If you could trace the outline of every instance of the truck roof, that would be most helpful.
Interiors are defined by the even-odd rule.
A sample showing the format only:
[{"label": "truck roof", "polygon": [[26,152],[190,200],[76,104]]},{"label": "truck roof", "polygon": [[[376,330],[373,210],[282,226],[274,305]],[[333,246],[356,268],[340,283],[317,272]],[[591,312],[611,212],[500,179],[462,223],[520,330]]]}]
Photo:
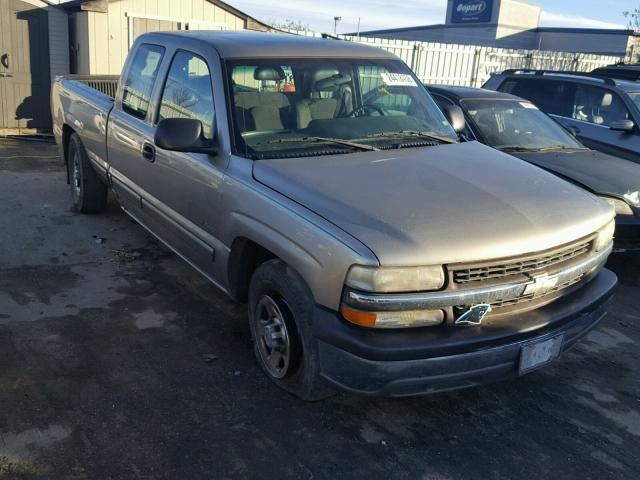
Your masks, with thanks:
[{"label": "truck roof", "polygon": [[222,58],[250,58],[287,57],[294,58],[317,57],[376,58],[387,58],[398,59],[395,55],[378,48],[347,41],[330,39],[307,37],[291,34],[280,34],[259,32],[190,30],[175,32],[157,32],[145,34],[144,38],[148,40],[155,39],[160,41],[173,39],[179,42],[186,39],[196,40],[215,48]]}]

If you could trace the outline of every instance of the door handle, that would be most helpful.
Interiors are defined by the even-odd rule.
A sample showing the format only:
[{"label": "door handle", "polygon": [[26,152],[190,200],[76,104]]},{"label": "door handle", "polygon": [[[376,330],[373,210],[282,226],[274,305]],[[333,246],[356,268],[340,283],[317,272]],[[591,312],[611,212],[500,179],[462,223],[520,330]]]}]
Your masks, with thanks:
[{"label": "door handle", "polygon": [[155,152],[156,154],[155,148],[151,143],[147,142],[145,142],[142,147],[142,154],[143,158],[144,158],[150,162],[154,162],[155,160]]},{"label": "door handle", "polygon": [[0,72],[0,77],[12,77],[15,76],[11,73],[6,73]]}]

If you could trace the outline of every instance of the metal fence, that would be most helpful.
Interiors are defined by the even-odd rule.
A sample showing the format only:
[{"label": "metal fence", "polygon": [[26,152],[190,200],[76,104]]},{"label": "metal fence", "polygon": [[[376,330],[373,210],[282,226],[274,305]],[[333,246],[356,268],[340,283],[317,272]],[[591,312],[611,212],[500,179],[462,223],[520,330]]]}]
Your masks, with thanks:
[{"label": "metal fence", "polygon": [[[508,49],[467,45],[409,41],[405,40],[337,35],[339,39],[371,45],[384,49],[400,57],[416,74],[424,83],[480,87],[493,73],[512,68],[584,71],[588,72],[597,67],[608,65],[622,61],[623,57],[551,51]],[[308,36],[321,37],[322,33],[292,30],[291,33]]]}]

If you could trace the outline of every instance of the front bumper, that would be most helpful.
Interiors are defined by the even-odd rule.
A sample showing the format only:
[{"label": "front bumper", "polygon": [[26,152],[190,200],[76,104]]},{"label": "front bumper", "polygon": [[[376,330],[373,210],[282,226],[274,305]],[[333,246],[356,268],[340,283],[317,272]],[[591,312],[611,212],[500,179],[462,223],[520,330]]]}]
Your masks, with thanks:
[{"label": "front bumper", "polygon": [[640,251],[640,215],[617,215],[615,220],[616,224],[614,243],[614,251],[618,252],[635,251]]},{"label": "front bumper", "polygon": [[617,278],[611,271],[603,269],[598,275],[581,288],[541,308],[509,317],[485,326],[468,326],[434,327],[397,331],[370,330],[350,324],[342,319],[334,312],[318,307],[314,319],[314,334],[318,342],[321,376],[340,389],[353,393],[376,396],[409,396],[464,388],[518,376],[520,352],[524,343],[564,334],[561,351],[566,351],[601,321],[612,297]]}]

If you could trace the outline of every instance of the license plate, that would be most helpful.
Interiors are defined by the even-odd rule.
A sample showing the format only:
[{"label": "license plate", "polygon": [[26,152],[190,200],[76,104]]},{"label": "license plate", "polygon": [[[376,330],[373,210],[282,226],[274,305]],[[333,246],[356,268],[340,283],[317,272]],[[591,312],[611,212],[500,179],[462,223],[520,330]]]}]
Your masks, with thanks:
[{"label": "license plate", "polygon": [[559,356],[563,341],[563,335],[558,335],[548,339],[535,341],[522,346],[520,357],[520,362],[519,371],[520,375],[524,374],[541,367],[553,361]]}]

